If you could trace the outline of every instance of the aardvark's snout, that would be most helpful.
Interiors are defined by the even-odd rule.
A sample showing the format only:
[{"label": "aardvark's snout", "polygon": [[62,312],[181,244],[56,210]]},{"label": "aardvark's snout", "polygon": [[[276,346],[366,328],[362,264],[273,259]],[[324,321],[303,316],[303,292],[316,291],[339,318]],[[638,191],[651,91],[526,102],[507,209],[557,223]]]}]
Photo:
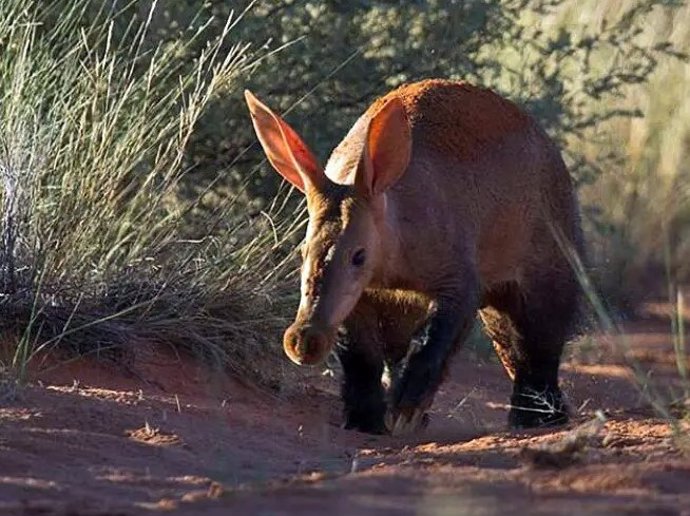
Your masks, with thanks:
[{"label": "aardvark's snout", "polygon": [[313,325],[295,322],[286,331],[284,335],[283,342],[285,352],[290,359],[297,364],[302,365],[316,365],[324,361],[333,347],[335,342],[336,332],[329,329],[322,329],[318,328]]}]

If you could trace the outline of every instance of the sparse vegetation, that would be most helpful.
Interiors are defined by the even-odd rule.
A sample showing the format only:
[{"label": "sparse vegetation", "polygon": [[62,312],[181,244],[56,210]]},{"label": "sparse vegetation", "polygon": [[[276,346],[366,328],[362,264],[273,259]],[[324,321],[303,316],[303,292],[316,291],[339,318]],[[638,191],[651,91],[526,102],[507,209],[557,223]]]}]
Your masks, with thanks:
[{"label": "sparse vegetation", "polygon": [[[242,42],[228,47],[241,12],[229,14],[218,36],[207,36],[204,19],[173,44],[148,45],[153,13],[129,21],[121,36],[116,36],[116,14],[102,10],[92,13],[90,1],[69,2],[51,26],[41,22],[51,15],[40,11],[41,2],[8,1],[1,4],[2,79],[0,159],[3,187],[2,332],[16,337],[20,345],[1,360],[21,378],[31,357],[58,345],[76,352],[115,356],[131,344],[144,341],[168,343],[215,360],[216,364],[244,367],[251,362],[247,355],[259,354],[277,326],[273,306],[281,264],[266,252],[289,236],[296,225],[287,216],[274,222],[268,213],[256,221],[229,216],[234,198],[223,198],[205,218],[201,230],[190,231],[190,217],[201,197],[182,201],[177,194],[189,171],[184,162],[184,151],[204,109],[216,97],[235,87],[257,59]],[[205,41],[189,66],[177,57],[190,51],[200,40]],[[273,203],[273,213],[280,215],[282,196]]]}]

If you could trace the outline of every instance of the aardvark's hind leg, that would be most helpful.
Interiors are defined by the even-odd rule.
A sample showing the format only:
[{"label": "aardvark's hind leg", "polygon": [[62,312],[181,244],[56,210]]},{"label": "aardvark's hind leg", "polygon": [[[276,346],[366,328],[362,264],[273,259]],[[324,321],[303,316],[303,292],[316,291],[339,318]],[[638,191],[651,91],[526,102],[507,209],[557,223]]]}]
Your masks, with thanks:
[{"label": "aardvark's hind leg", "polygon": [[563,347],[570,334],[577,309],[578,287],[567,265],[562,269],[541,270],[519,287],[515,284],[507,284],[487,295],[487,307],[481,311],[481,316],[502,362],[514,383],[509,420],[510,425],[517,428],[537,427],[561,424],[567,422],[567,408],[558,384],[558,371]]}]

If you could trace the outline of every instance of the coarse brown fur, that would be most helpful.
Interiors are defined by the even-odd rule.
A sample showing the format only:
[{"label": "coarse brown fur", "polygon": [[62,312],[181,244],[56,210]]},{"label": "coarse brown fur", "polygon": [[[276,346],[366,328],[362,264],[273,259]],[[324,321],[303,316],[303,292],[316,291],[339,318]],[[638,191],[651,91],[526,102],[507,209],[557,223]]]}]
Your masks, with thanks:
[{"label": "coarse brown fur", "polygon": [[[464,339],[478,312],[514,385],[510,421],[515,427],[558,423],[567,419],[557,377],[562,346],[572,331],[579,289],[563,248],[582,253],[578,208],[572,182],[556,147],[530,116],[493,92],[462,82],[429,80],[400,87],[374,102],[334,151],[324,171],[303,153],[291,156],[299,177],[276,158],[273,165],[307,195],[310,223],[304,250],[302,301],[295,323],[285,334],[285,350],[298,363],[317,363],[334,345],[336,328],[344,323],[347,337],[337,350],[345,373],[344,396],[347,426],[367,431],[383,431],[383,415],[388,412],[388,430],[418,425],[442,379],[449,358]],[[265,106],[248,98],[259,136],[268,154],[283,142],[300,150],[304,143],[291,144],[292,132],[277,143],[259,119]],[[386,396],[380,381],[385,363],[393,373],[393,385]],[[420,349],[408,350],[412,336],[426,325],[427,331]],[[352,266],[358,252],[367,254],[362,266]]]}]

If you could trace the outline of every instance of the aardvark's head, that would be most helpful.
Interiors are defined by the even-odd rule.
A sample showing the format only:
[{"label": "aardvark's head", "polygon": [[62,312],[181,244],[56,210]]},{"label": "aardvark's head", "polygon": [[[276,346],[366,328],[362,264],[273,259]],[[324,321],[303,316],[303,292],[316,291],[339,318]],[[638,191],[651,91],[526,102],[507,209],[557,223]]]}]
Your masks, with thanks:
[{"label": "aardvark's head", "polygon": [[256,132],[270,163],[289,182],[306,195],[309,218],[305,240],[302,247],[301,298],[295,321],[284,333],[284,351],[294,363],[313,365],[322,362],[335,345],[337,329],[351,313],[375,272],[383,265],[382,225],[386,223],[385,191],[398,180],[408,166],[411,149],[410,129],[403,104],[395,98],[387,102],[373,114],[364,114],[331,156],[325,171],[295,131],[281,118],[246,90],[245,95]]}]

